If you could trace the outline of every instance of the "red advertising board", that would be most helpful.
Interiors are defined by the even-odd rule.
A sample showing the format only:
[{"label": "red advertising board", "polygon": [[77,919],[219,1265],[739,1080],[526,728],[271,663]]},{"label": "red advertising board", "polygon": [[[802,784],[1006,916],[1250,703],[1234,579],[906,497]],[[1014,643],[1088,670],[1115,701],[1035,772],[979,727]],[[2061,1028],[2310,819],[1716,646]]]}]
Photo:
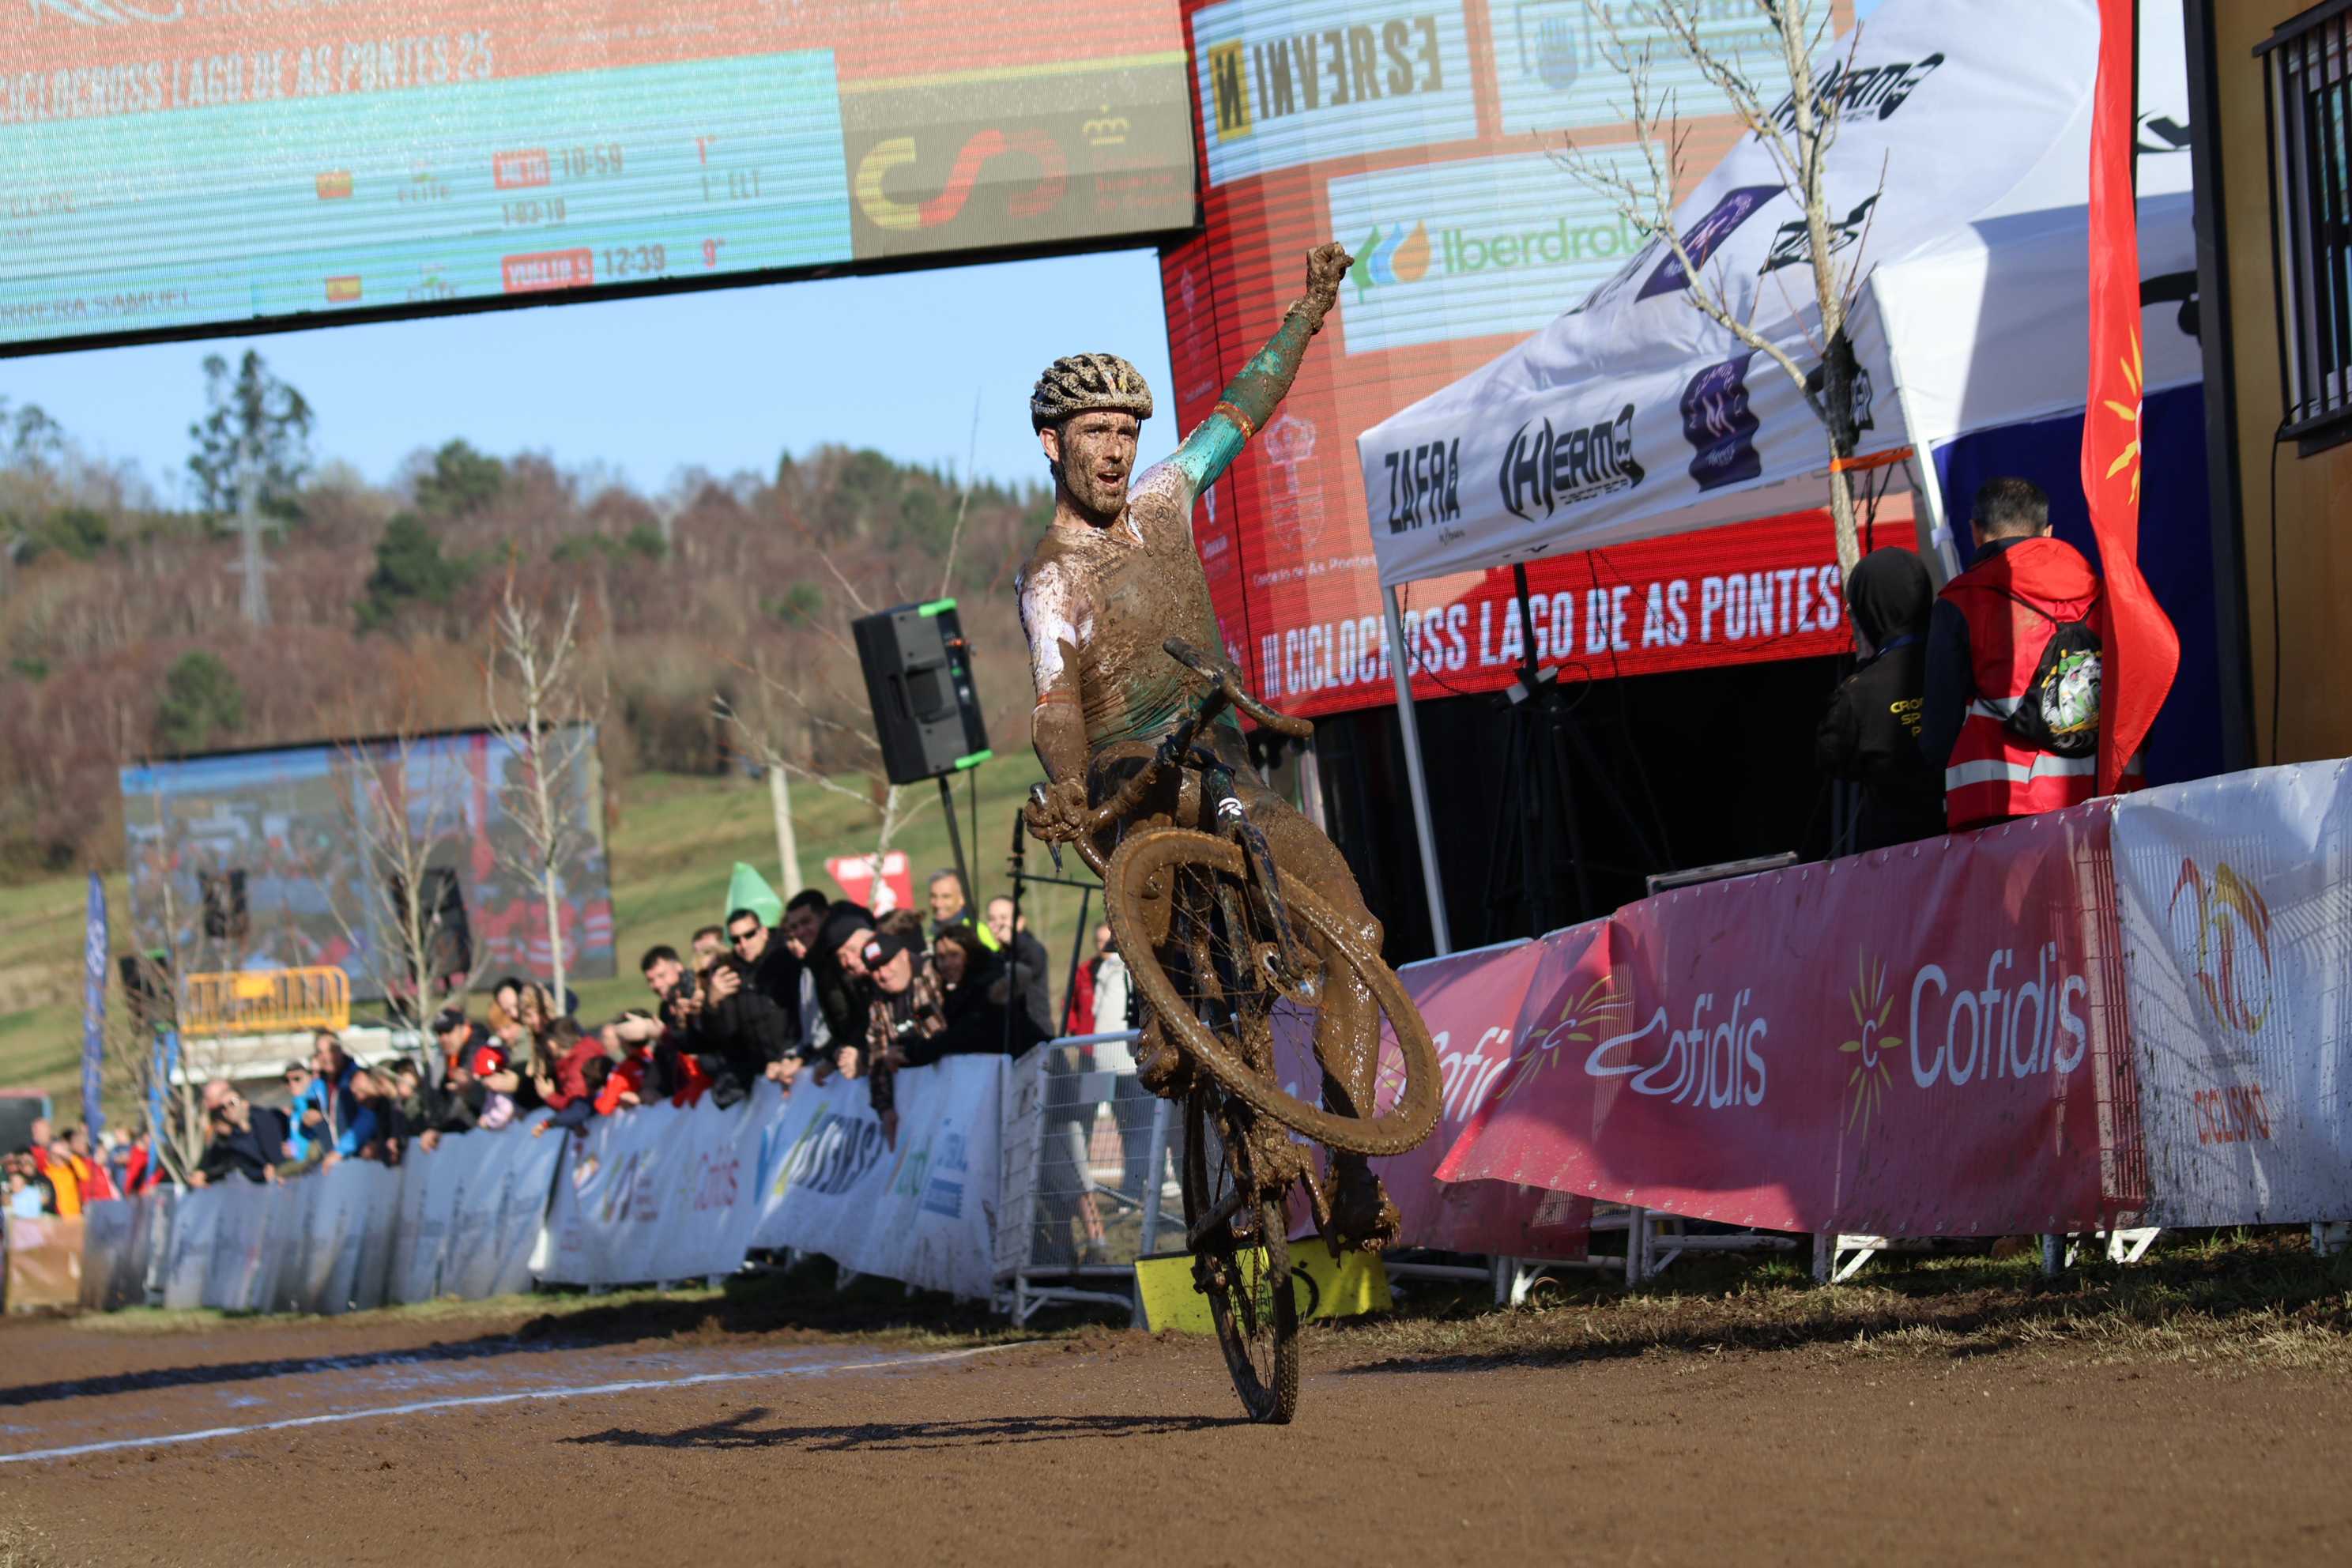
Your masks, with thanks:
[{"label": "red advertising board", "polygon": [[[1195,527],[1229,651],[1266,694],[1307,715],[1393,701],[1356,434],[1499,355],[1582,300],[1640,247],[1639,236],[1557,164],[1564,135],[1601,157],[1641,161],[1582,0],[1185,0],[1205,230],[1161,256],[1176,408],[1184,427],[1201,419],[1303,288],[1305,252],[1328,239],[1348,244],[1358,263],[1282,410],[1203,501]],[[1840,652],[1847,635],[1819,569],[1833,562],[1826,513],[1809,512],[1675,540],[1537,563],[1529,570],[1548,646],[1591,675],[1628,674]],[[1495,689],[1511,679],[1505,573],[1413,584],[1416,695]],[[1683,189],[1701,179],[1738,133],[1728,116],[1688,118]],[[1706,613],[1709,581],[1726,595],[1742,580],[1736,631]],[[1758,575],[1772,577],[1769,619],[1745,615]],[[1735,48],[1753,19],[1706,20]],[[1880,522],[1907,521],[1908,505],[1890,496]],[[1836,0],[1835,25],[1852,22],[1849,0]],[[1711,101],[1694,83],[1686,107]]]},{"label": "red advertising board", "polygon": [[1518,1019],[1513,1068],[1449,1149],[1438,1180],[1514,1183],[1728,1223],[1783,1230],[1969,1236],[2102,1228],[2145,1204],[2132,1159],[2130,1034],[2109,852],[2113,801],[1975,834],[1659,895],[1543,940]]},{"label": "red advertising board", "polygon": [[[1509,1075],[1524,1038],[1517,1028],[1529,986],[1542,965],[1545,949],[1524,942],[1411,964],[1400,973],[1433,1035],[1444,1086],[1440,1119],[1431,1136],[1416,1151],[1372,1163],[1402,1220],[1397,1245],[1518,1258],[1579,1258],[1588,1251],[1592,1205],[1585,1195],[1504,1182],[1436,1180],[1437,1170],[1464,1131]],[[1276,1025],[1277,1064],[1287,1088],[1310,1099],[1321,1075],[1301,1030],[1298,1015],[1285,1013]],[[1391,1038],[1384,1043],[1376,1101],[1386,1111],[1402,1089],[1402,1059]],[[1294,1202],[1294,1217],[1305,1222],[1307,1211],[1302,1198]]]}]

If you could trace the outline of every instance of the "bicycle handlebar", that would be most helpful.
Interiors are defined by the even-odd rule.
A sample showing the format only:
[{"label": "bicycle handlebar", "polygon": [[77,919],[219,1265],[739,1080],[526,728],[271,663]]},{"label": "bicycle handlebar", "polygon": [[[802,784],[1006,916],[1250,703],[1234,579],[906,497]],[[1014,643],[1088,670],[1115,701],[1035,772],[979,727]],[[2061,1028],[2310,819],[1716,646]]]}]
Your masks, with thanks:
[{"label": "bicycle handlebar", "polygon": [[1225,701],[1256,723],[1289,739],[1307,739],[1314,733],[1311,721],[1285,714],[1265,704],[1244,687],[1237,671],[1223,660],[1202,654],[1182,638],[1170,637],[1163,644],[1163,650],[1179,662],[1214,684],[1223,692]]},{"label": "bicycle handlebar", "polygon": [[[1098,875],[1106,874],[1092,848],[1091,838],[1122,822],[1141,801],[1163,769],[1188,752],[1200,732],[1212,723],[1222,707],[1230,706],[1264,727],[1287,738],[1305,739],[1314,732],[1311,721],[1275,710],[1250,693],[1229,664],[1201,652],[1182,638],[1170,637],[1161,645],[1170,657],[1212,683],[1181,725],[1166,739],[1136,773],[1130,776],[1110,798],[1087,815],[1076,845],[1082,857]],[[1044,787],[1034,786],[1031,798],[1043,801]]]}]

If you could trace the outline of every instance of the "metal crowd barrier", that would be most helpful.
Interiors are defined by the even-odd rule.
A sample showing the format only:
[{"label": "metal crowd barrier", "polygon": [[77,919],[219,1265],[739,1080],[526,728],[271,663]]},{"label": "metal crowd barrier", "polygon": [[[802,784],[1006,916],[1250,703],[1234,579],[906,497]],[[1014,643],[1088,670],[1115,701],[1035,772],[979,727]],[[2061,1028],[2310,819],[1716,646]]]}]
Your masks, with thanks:
[{"label": "metal crowd barrier", "polygon": [[1132,1265],[1138,1258],[1183,1245],[1179,1179],[1181,1133],[1171,1104],[1145,1090],[1131,1068],[1095,1066],[1097,1047],[1131,1047],[1139,1035],[1131,1031],[1055,1038],[1033,1049],[1013,1065],[1005,1104],[995,1272],[1000,1306],[1023,1324],[1043,1305],[1082,1302],[1122,1308],[1139,1320]]}]

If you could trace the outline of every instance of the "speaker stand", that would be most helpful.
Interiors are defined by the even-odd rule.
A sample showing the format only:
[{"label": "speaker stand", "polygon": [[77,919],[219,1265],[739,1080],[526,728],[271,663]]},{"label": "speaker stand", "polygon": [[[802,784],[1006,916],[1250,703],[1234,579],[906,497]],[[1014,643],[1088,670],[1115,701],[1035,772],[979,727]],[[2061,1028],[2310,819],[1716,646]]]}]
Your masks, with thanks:
[{"label": "speaker stand", "polygon": [[969,872],[949,775],[942,773],[937,779],[955,868],[968,913],[971,911],[977,892]]}]

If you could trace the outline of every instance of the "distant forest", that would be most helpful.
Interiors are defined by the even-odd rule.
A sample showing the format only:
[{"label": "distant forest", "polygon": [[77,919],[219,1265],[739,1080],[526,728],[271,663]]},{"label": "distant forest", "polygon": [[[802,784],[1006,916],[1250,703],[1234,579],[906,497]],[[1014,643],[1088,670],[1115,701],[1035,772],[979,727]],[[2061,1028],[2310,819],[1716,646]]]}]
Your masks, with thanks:
[{"label": "distant forest", "polygon": [[[964,489],[957,476],[831,446],[781,458],[771,473],[686,471],[658,496],[528,453],[495,457],[457,437],[414,456],[382,487],[310,450],[314,410],[256,354],[213,360],[191,397],[188,468],[171,505],[135,467],[99,462],[37,405],[0,404],[0,880],[119,864],[123,852],[116,769],[127,760],[479,723],[491,608],[508,579],[551,607],[576,593],[604,719],[602,754],[609,779],[640,769],[712,773],[735,762],[742,738],[713,711],[723,698],[787,757],[827,773],[866,766],[869,721],[848,628],[859,598],[877,608],[939,595]],[[946,591],[962,600],[992,740],[1001,751],[1024,746],[1029,688],[1011,582],[1052,510],[1046,489],[972,486]],[[242,614],[239,512],[267,520],[266,626]]]}]

